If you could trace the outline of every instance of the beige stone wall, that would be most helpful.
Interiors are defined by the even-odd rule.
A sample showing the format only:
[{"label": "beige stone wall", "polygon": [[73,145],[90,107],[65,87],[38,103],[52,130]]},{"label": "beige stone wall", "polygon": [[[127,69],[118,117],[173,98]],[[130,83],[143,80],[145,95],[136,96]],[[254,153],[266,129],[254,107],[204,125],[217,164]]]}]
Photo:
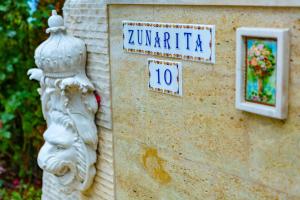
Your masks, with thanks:
[{"label": "beige stone wall", "polygon": [[[110,49],[112,94],[114,149],[115,161],[116,199],[121,200],[232,200],[285,200],[300,199],[300,78],[300,8],[275,8],[203,6],[111,5],[109,11]],[[236,110],[234,105],[235,97],[235,29],[242,26],[259,27],[279,27],[291,29],[291,57],[289,101],[289,114],[287,120],[281,121]],[[184,23],[207,24],[216,24],[216,65],[183,61],[183,98],[148,91],[147,86],[148,77],[147,70],[147,58],[152,56],[125,53],[122,48],[122,20],[131,20]],[[168,60],[173,60],[169,58],[162,58]]]},{"label": "beige stone wall", "polygon": [[244,0],[232,0],[228,1],[220,0],[106,0],[107,4],[137,4],[146,5],[144,4],[153,5],[199,5],[204,6],[202,5],[211,6],[262,6],[283,7],[298,7],[300,6],[300,2],[297,0]]}]

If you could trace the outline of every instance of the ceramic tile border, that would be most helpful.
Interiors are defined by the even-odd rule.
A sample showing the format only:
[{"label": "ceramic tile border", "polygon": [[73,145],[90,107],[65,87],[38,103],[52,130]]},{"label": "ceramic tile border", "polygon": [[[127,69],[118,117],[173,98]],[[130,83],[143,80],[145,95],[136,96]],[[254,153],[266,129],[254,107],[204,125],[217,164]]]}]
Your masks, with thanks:
[{"label": "ceramic tile border", "polygon": [[167,5],[198,5],[219,6],[257,6],[278,7],[300,7],[300,1],[298,0],[245,0],[232,0],[229,2],[227,2],[223,0],[106,0],[107,4],[136,4]]},{"label": "ceramic tile border", "polygon": [[[123,44],[123,48],[126,52],[133,53],[144,54],[148,55],[161,56],[165,57],[181,59],[189,61],[198,61],[213,64],[215,63],[215,26],[213,25],[209,25],[189,24],[185,24],[167,23],[151,22],[129,21],[123,21],[123,28],[125,25],[136,26],[141,26],[141,27],[145,26],[149,27],[168,28],[175,28],[180,29],[184,28],[198,30],[209,30],[210,34],[210,39],[209,43],[210,49],[210,57],[209,59],[201,57],[188,55],[180,54],[172,54],[171,52],[167,53],[163,53],[158,51],[152,50],[147,50],[132,48],[125,48]],[[124,33],[123,34],[123,38],[125,38]]]}]

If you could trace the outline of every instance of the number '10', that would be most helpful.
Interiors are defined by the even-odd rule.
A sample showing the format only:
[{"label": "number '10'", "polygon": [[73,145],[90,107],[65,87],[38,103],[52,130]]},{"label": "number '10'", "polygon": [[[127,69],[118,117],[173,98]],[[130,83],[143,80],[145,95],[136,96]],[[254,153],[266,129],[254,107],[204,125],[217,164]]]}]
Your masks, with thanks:
[{"label": "number '10'", "polygon": [[[171,85],[172,81],[172,74],[170,70],[168,69],[167,68],[164,72],[164,80],[165,84],[170,85]],[[156,70],[157,74],[157,83],[160,84],[161,84],[160,75],[160,69],[158,69]]]}]

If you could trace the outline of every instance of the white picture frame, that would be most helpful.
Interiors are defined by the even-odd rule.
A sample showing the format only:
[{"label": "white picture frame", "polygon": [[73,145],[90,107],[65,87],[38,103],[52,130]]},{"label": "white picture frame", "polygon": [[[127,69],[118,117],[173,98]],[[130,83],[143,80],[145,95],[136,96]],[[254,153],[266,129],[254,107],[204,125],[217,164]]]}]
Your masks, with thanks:
[{"label": "white picture frame", "polygon": [[[289,29],[257,28],[242,27],[237,29],[236,34],[236,107],[237,109],[270,117],[280,119],[286,119],[288,111],[288,93],[290,49],[289,38]],[[258,83],[255,83],[256,79]]]}]

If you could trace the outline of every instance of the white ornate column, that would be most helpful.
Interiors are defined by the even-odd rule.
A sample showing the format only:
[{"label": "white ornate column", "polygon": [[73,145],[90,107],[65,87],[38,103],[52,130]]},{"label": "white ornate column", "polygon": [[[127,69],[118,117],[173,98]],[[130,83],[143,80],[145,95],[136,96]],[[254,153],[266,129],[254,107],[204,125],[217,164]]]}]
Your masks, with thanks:
[{"label": "white ornate column", "polygon": [[66,33],[64,25],[63,18],[54,11],[48,21],[49,27],[46,33],[50,33],[50,37],[37,48],[35,52],[35,61],[38,68],[30,69],[28,72],[29,78],[40,82],[40,86],[39,93],[41,97],[43,114],[48,127],[44,134],[45,142],[40,151],[38,157],[38,164],[44,170],[44,174],[54,185],[46,187],[55,187],[58,192],[53,197],[43,196],[43,199],[65,200],[70,199],[74,200],[80,199],[81,193],[89,189],[93,181],[95,174],[96,151],[98,142],[97,129],[95,123],[95,116],[98,106],[94,93],[94,87],[86,75],[85,69],[86,59],[86,48],[83,41]]}]

